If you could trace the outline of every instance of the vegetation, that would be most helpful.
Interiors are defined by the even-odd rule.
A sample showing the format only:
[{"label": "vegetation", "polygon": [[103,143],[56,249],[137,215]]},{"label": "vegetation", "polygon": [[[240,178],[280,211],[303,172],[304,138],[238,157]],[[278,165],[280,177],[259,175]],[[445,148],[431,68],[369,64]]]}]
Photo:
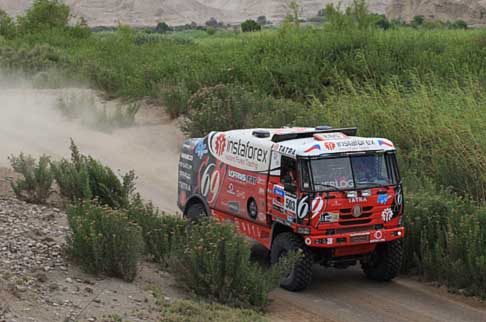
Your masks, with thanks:
[{"label": "vegetation", "polygon": [[104,273],[110,276],[119,277],[127,281],[133,281],[136,276],[143,249],[143,240],[141,230],[139,226],[129,220],[128,215],[124,211],[105,208],[87,202],[83,202],[72,206],[68,209],[68,217],[70,230],[70,234],[67,238],[67,250],[68,254],[78,261],[84,269],[92,273]]},{"label": "vegetation", "polygon": [[64,159],[60,161],[56,161],[51,163],[52,170],[56,181],[60,189],[61,195],[72,203],[76,203],[85,200],[96,200],[99,204],[110,207],[114,209],[127,209],[130,203],[130,198],[135,189],[135,175],[133,171],[124,174],[121,179],[108,167],[89,156],[85,156],[80,153],[73,141],[71,143],[71,160]]},{"label": "vegetation", "polygon": [[[173,273],[182,285],[191,290],[198,295],[206,297],[217,302],[239,307],[250,307],[263,308],[269,301],[268,294],[272,289],[277,288],[282,276],[288,272],[289,262],[285,261],[267,270],[250,261],[251,250],[249,245],[243,236],[237,233],[233,224],[225,223],[219,224],[213,221],[209,220],[192,226],[184,242],[172,258],[171,264]],[[288,260],[293,260],[290,256]]]},{"label": "vegetation", "polygon": [[161,315],[158,321],[163,322],[176,322],[180,321],[195,322],[203,321],[224,322],[262,322],[266,321],[261,314],[252,310],[232,308],[222,305],[214,303],[208,303],[201,300],[192,301],[186,300],[166,300],[161,289],[153,286],[152,291],[156,299],[157,309],[160,311]]},{"label": "vegetation", "polygon": [[[486,30],[468,28],[463,22],[441,23],[416,17],[410,25],[387,20],[379,16],[369,15],[363,2],[358,1],[349,9],[342,11],[330,5],[323,12],[325,23],[319,26],[298,26],[298,7],[294,6],[293,16],[278,29],[247,33],[194,31],[188,32],[146,35],[123,26],[113,33],[88,34],[78,38],[73,36],[73,29],[56,22],[54,28],[41,28],[36,22],[27,33],[21,18],[15,29],[20,31],[2,40],[0,48],[0,65],[8,71],[21,70],[37,73],[55,68],[79,77],[110,95],[137,98],[149,96],[164,103],[172,116],[186,115],[184,129],[189,135],[201,135],[210,130],[224,130],[230,127],[309,125],[358,126],[362,135],[383,136],[393,140],[399,148],[400,163],[408,202],[406,217],[409,232],[406,244],[406,259],[404,269],[467,291],[471,294],[484,295],[484,257],[481,253],[486,239],[483,229],[486,197],[486,122],[485,103],[486,66],[483,61],[486,45]],[[223,24],[212,18],[206,25],[215,29]],[[157,255],[157,249],[148,251],[165,263],[165,255]],[[28,12],[25,17],[39,17]]]},{"label": "vegetation", "polygon": [[27,156],[21,153],[19,156],[9,156],[10,163],[15,172],[20,173],[23,177],[14,182],[11,182],[12,189],[19,199],[32,203],[45,204],[52,191],[53,175],[51,170],[48,156],[41,156],[38,161],[31,156]]},{"label": "vegetation", "polygon": [[250,19],[248,19],[241,24],[241,28],[242,32],[249,32],[260,31],[261,29],[261,25],[255,21]]}]

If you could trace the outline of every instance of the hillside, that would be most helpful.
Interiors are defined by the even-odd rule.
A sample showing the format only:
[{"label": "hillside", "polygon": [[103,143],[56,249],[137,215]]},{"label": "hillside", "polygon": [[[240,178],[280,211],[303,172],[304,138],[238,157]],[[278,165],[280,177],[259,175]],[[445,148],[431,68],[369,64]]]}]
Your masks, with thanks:
[{"label": "hillside", "polygon": [[482,0],[392,0],[386,9],[386,14],[389,18],[398,19],[402,19],[409,22],[415,16],[420,15],[430,19],[439,19],[445,21],[449,20],[451,21],[461,19],[473,25],[484,25],[486,22],[486,1]]},{"label": "hillside", "polygon": [[[153,25],[160,21],[164,21],[172,25],[184,24],[194,22],[201,24],[213,17],[228,23],[237,23],[249,18],[256,18],[264,14],[272,21],[279,21],[289,12],[288,5],[291,0],[268,0],[264,1],[254,0],[121,0],[64,0],[72,9],[74,15],[84,16],[92,26],[107,26],[116,25],[120,22],[132,25]],[[343,8],[353,0],[300,0],[303,17],[312,17],[328,3],[337,3],[342,2]],[[12,15],[19,15],[32,4],[33,0],[0,0],[0,7]],[[369,0],[371,12],[384,13],[387,3],[391,0]]]}]

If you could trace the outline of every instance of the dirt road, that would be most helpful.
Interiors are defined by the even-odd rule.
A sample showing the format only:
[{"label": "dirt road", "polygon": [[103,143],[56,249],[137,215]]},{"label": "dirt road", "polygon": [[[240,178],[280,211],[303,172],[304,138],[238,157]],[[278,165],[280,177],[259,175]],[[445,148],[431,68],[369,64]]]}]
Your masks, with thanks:
[{"label": "dirt road", "polygon": [[167,119],[148,108],[142,111],[143,118],[136,127],[115,130],[110,133],[106,133],[88,128],[75,122],[66,121],[55,108],[56,101],[60,96],[72,92],[76,95],[94,95],[91,91],[75,89],[67,90],[2,89],[0,95],[0,166],[8,165],[8,156],[22,152],[36,156],[43,154],[51,155],[55,158],[69,157],[69,151],[70,137],[76,142],[82,153],[89,154],[102,161],[114,169],[124,172],[134,169],[138,177],[137,184],[138,189],[146,199],[151,200],[164,211],[175,212],[178,151],[182,138],[174,121]]},{"label": "dirt road", "polygon": [[[0,90],[0,166],[8,164],[7,156],[12,153],[24,152],[38,155],[44,153],[59,157],[69,155],[68,147],[70,136],[76,141],[82,151],[104,161],[115,169],[127,170],[134,169],[139,177],[138,188],[145,198],[152,200],[161,208],[168,211],[175,211],[178,151],[182,137],[174,122],[161,118],[150,111],[142,113],[145,117],[136,128],[117,130],[110,134],[91,130],[79,124],[65,121],[53,107],[61,91],[18,90]],[[422,321],[433,322],[446,321],[486,321],[486,304],[458,296],[451,295],[442,290],[430,287],[406,278],[399,278],[391,283],[383,284],[371,282],[365,279],[359,269],[335,270],[314,267],[315,276],[314,283],[306,292],[294,293],[278,290],[272,294],[274,301],[270,308],[270,318],[274,321],[331,321],[335,322]]]}]

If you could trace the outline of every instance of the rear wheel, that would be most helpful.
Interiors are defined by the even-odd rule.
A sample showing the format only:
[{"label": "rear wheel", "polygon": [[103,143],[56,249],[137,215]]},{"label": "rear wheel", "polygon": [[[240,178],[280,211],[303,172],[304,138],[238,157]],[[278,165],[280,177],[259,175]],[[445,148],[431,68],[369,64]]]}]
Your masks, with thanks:
[{"label": "rear wheel", "polygon": [[196,222],[208,216],[207,215],[206,210],[203,204],[199,202],[197,202],[190,205],[187,210],[185,216],[188,219],[192,222]]},{"label": "rear wheel", "polygon": [[401,266],[403,254],[403,244],[401,239],[385,243],[379,244],[366,262],[362,262],[362,268],[366,276],[370,279],[378,281],[390,281],[398,275]]},{"label": "rear wheel", "polygon": [[309,248],[304,244],[303,239],[290,232],[286,232],[278,235],[273,241],[270,255],[272,264],[276,264],[282,256],[285,256],[291,252],[302,251],[302,256],[294,265],[288,275],[281,280],[281,287],[290,291],[297,291],[304,290],[312,282],[312,264],[313,266],[312,254]]}]

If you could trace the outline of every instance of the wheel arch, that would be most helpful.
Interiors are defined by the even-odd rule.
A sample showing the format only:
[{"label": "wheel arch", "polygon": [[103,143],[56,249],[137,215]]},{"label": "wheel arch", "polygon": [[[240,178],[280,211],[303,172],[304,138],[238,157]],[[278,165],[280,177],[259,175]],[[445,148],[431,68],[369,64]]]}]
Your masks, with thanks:
[{"label": "wheel arch", "polygon": [[271,235],[271,241],[269,246],[271,247],[272,244],[276,236],[284,232],[289,232],[294,233],[294,230],[290,227],[285,225],[278,222],[273,222],[272,226]]},{"label": "wheel arch", "polygon": [[207,202],[202,196],[198,195],[194,195],[190,197],[186,203],[183,210],[183,215],[186,216],[187,214],[187,212],[190,207],[191,206],[197,203],[199,203],[203,205],[207,215],[209,216],[211,214],[209,206]]}]

